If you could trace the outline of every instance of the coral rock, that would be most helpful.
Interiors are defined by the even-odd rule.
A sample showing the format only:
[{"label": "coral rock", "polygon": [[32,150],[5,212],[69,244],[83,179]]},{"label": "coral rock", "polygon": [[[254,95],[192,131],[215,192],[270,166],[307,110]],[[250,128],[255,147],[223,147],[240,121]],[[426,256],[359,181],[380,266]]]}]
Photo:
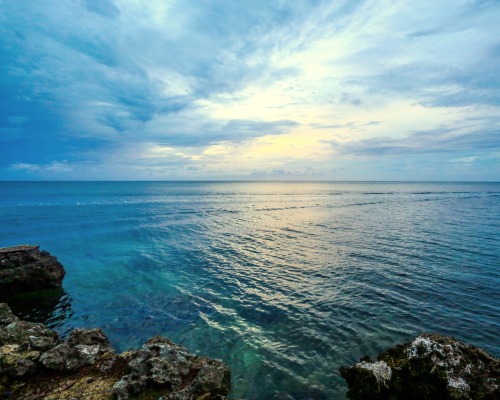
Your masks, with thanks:
[{"label": "coral rock", "polygon": [[118,400],[125,400],[149,388],[156,388],[164,393],[162,397],[166,399],[186,400],[202,398],[209,399],[225,398],[230,389],[230,372],[227,366],[220,361],[196,356],[190,353],[184,348],[175,344],[163,337],[156,337],[151,339],[138,351],[131,356],[128,363],[129,373],[113,386],[113,392]]},{"label": "coral rock", "polygon": [[227,366],[220,361],[193,355],[184,348],[163,337],[152,338],[138,350],[131,350],[119,355],[115,354],[110,347],[108,339],[100,329],[74,329],[66,341],[61,341],[56,333],[39,324],[23,321],[14,316],[6,304],[0,304],[0,399],[7,395],[11,398],[39,398],[40,392],[48,400],[70,399],[81,400],[100,400],[139,398],[145,400],[224,400],[230,389],[230,372]]},{"label": "coral rock", "polygon": [[388,399],[423,400],[427,399],[446,400],[456,399],[467,400],[489,400],[500,399],[500,360],[471,345],[466,344],[455,339],[437,334],[422,334],[409,343],[397,346],[379,354],[378,361],[374,362],[368,358],[350,367],[341,367],[340,372],[346,380],[349,387],[348,397],[353,400],[376,400]]}]

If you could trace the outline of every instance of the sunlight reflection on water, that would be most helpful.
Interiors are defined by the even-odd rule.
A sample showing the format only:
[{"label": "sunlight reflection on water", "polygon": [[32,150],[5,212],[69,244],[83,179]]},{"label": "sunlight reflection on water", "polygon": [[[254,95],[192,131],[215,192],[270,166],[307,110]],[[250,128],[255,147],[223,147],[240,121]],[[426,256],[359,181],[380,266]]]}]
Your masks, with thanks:
[{"label": "sunlight reflection on water", "polygon": [[36,243],[58,257],[68,270],[64,285],[71,307],[59,306],[49,319],[62,332],[76,326],[102,326],[119,351],[138,346],[153,335],[162,334],[200,354],[221,358],[230,364],[233,374],[233,397],[251,399],[322,399],[343,398],[346,389],[337,367],[353,363],[366,354],[373,355],[422,331],[439,331],[479,345],[498,356],[499,303],[500,184],[337,183],[2,183],[0,244]]}]

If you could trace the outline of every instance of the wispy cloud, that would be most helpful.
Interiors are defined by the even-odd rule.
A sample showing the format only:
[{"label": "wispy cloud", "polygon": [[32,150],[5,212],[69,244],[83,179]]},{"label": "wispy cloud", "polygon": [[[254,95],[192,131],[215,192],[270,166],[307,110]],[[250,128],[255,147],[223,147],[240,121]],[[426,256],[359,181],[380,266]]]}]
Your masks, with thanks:
[{"label": "wispy cloud", "polygon": [[[497,150],[500,108],[500,44],[498,32],[500,5],[493,1],[396,2],[365,0],[335,2],[320,0],[301,2],[277,1],[234,2],[217,0],[206,3],[165,0],[138,1],[126,0],[32,2],[13,0],[0,0],[0,178],[8,179],[38,176],[43,178],[66,179],[84,174],[90,179],[120,176],[124,179],[157,178],[230,176],[223,171],[249,176],[260,162],[262,171],[287,171],[290,176],[328,177],[331,171],[341,171],[344,156],[368,155],[382,159],[387,156],[461,152],[462,159]],[[482,121],[472,127],[472,118]],[[314,169],[308,169],[315,157]]]},{"label": "wispy cloud", "polygon": [[488,151],[500,150],[500,146],[499,139],[500,131],[484,132],[474,132],[459,134],[455,134],[447,130],[429,131],[417,132],[405,138],[376,138],[357,141],[353,141],[342,144],[336,141],[330,142],[334,149],[340,154],[371,156],[398,155],[407,155],[440,153],[456,153],[470,150],[481,151],[490,150]]}]

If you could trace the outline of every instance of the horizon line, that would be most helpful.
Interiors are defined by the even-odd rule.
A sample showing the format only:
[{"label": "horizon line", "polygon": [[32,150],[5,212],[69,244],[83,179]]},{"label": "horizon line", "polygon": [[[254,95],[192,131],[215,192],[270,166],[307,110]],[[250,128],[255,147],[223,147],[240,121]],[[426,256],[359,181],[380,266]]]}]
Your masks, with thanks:
[{"label": "horizon line", "polygon": [[156,183],[268,183],[266,182],[274,183],[278,182],[285,183],[500,183],[500,181],[480,180],[332,180],[312,179],[308,180],[294,179],[206,179],[188,180],[184,179],[156,180],[145,180],[141,179],[133,180],[115,180],[111,179],[105,180],[0,180],[0,183],[86,183],[96,183],[100,182],[105,183],[129,183],[133,182]]}]

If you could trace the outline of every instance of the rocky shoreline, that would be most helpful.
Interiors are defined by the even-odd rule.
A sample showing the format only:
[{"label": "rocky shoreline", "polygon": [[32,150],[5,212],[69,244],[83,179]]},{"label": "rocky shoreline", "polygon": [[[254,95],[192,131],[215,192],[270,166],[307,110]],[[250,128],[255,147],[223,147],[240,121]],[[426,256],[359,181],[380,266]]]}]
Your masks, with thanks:
[{"label": "rocky shoreline", "polygon": [[149,340],[139,349],[117,354],[111,348],[108,339],[100,329],[74,329],[66,340],[61,340],[57,333],[40,324],[19,320],[5,303],[0,303],[0,397],[14,399],[80,399],[105,400],[112,399],[123,400],[131,398],[144,399],[194,400],[224,399],[230,389],[230,372],[228,367],[221,361],[193,355],[184,348],[173,343],[166,338],[158,336]]},{"label": "rocky shoreline", "polygon": [[[133,399],[152,400],[225,400],[231,388],[230,369],[222,361],[197,356],[166,338],[159,336],[150,339],[139,349],[116,354],[101,329],[74,329],[65,340],[41,323],[24,321],[14,314],[7,303],[0,303],[0,398],[8,399],[87,400]],[[380,353],[375,362],[366,356],[353,366],[339,368],[349,387],[348,398],[354,400],[495,400],[500,399],[500,360],[475,347],[452,338],[436,334],[422,334],[409,343],[399,345]],[[8,302],[12,296],[35,290],[61,287],[65,272],[56,258],[34,246],[23,245],[0,250],[0,300]]]},{"label": "rocky shoreline", "polygon": [[[43,324],[21,320],[12,311],[7,303],[0,303],[0,399],[93,400],[125,399],[158,400],[224,400],[230,390],[230,369],[222,361],[197,356],[166,338],[159,336],[150,339],[139,349],[116,354],[111,347],[108,339],[100,329],[74,329],[65,340]],[[20,294],[47,289],[61,288],[65,270],[55,257],[44,251],[40,251],[38,246],[22,245],[14,247],[0,249],[0,300],[7,301]]]}]

